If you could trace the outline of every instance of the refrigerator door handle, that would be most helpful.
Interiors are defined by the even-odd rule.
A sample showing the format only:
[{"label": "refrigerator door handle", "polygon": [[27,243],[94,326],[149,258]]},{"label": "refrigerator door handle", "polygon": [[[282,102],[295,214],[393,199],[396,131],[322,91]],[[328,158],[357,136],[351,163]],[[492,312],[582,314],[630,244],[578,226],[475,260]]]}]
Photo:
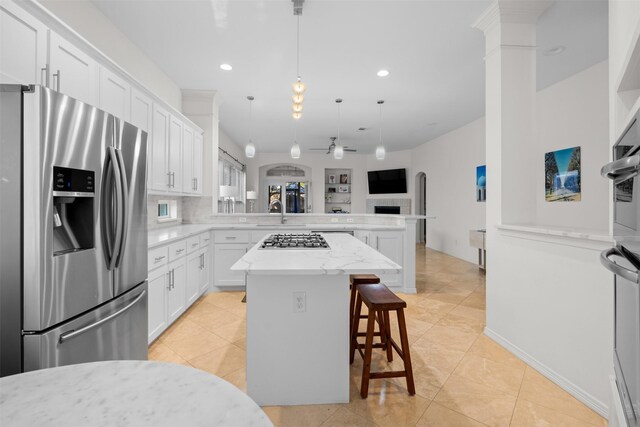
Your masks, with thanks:
[{"label": "refrigerator door handle", "polygon": [[635,156],[626,157],[609,163],[602,167],[601,171],[601,175],[606,178],[613,180],[615,185],[635,176],[640,172],[640,155],[633,155]]},{"label": "refrigerator door handle", "polygon": [[123,202],[120,209],[122,222],[121,233],[121,240],[116,262],[116,267],[120,267],[126,243],[128,231],[129,206],[128,185],[126,174],[126,170],[121,150],[115,149],[116,156],[118,160],[118,164],[120,171],[118,178],[121,182],[122,200]]},{"label": "refrigerator door handle", "polygon": [[103,190],[101,203],[102,209],[102,227],[101,227],[104,238],[105,246],[105,252],[108,265],[111,265],[112,259],[114,258],[113,231],[113,210],[111,205],[113,198],[113,168],[111,156],[107,156],[105,168]]},{"label": "refrigerator door handle", "polygon": [[617,248],[615,247],[610,249],[603,251],[600,256],[600,260],[603,266],[613,273],[624,278],[625,279],[634,283],[639,284],[640,282],[640,277],[639,272],[630,270],[615,263],[608,258],[613,255],[618,256],[626,259],[625,255]]},{"label": "refrigerator door handle", "polygon": [[79,329],[66,332],[60,335],[59,340],[60,345],[64,342],[89,331],[121,315],[132,308],[134,306],[144,297],[147,291],[144,289],[136,299],[126,306],[114,313],[96,322],[89,325],[83,327]]},{"label": "refrigerator door handle", "polygon": [[114,181],[116,189],[116,206],[115,210],[116,214],[115,235],[113,247],[113,253],[109,263],[108,269],[112,270],[116,267],[116,263],[119,258],[123,235],[123,195],[122,182],[121,178],[122,174],[119,162],[117,156],[115,147],[108,147],[108,150],[115,177]]}]

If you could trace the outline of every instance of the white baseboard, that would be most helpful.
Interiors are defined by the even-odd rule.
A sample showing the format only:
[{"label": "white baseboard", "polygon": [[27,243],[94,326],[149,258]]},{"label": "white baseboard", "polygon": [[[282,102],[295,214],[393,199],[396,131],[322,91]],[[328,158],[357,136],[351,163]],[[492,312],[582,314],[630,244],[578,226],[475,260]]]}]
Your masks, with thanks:
[{"label": "white baseboard", "polygon": [[486,327],[484,328],[484,334],[495,341],[550,380],[606,419],[609,411],[608,405],[600,401],[584,390],[533,357],[498,334]]}]

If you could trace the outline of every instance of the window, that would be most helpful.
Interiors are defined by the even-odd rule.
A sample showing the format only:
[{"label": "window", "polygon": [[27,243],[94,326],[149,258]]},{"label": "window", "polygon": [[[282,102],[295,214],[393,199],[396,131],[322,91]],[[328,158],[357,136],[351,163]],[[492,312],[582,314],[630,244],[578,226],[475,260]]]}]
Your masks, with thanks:
[{"label": "window", "polygon": [[177,205],[176,200],[159,200],[157,206],[157,222],[164,222],[177,221]]},{"label": "window", "polygon": [[[227,210],[231,212],[245,212],[245,207],[244,209],[246,194],[245,186],[246,176],[245,171],[237,165],[225,159],[220,159],[218,164],[219,168],[219,194],[221,194],[220,187],[224,186],[232,188],[232,196],[220,197],[218,205],[218,212],[225,212],[225,206],[227,206]],[[228,209],[229,204],[233,205],[232,209]]]}]

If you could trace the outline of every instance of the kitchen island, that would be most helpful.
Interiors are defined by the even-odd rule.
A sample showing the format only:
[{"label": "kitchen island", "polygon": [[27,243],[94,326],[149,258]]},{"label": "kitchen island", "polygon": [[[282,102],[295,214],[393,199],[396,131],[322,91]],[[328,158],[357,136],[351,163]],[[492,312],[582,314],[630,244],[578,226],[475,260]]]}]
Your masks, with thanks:
[{"label": "kitchen island", "polygon": [[247,391],[250,397],[260,405],[290,405],[344,403],[349,402],[349,274],[367,273],[384,275],[400,272],[402,267],[361,241],[346,233],[328,233],[323,235],[330,248],[263,249],[261,240],[230,268],[247,274]]}]

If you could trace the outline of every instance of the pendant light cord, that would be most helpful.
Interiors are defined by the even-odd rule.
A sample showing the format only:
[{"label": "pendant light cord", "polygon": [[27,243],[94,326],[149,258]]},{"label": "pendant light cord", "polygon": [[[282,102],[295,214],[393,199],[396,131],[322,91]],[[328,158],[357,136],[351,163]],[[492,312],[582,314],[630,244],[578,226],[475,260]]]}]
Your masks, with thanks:
[{"label": "pendant light cord", "polygon": [[250,114],[249,123],[249,143],[253,142],[252,141],[252,101],[254,101],[250,99],[249,102],[249,116]]},{"label": "pendant light cord", "polygon": [[379,137],[380,145],[382,145],[382,103],[379,103],[380,109],[379,115],[380,119],[379,130]]},{"label": "pendant light cord", "polygon": [[298,15],[297,18],[297,48],[296,52],[297,60],[297,77],[299,81],[300,79],[299,63],[300,49],[300,27],[299,23],[300,15]]}]

